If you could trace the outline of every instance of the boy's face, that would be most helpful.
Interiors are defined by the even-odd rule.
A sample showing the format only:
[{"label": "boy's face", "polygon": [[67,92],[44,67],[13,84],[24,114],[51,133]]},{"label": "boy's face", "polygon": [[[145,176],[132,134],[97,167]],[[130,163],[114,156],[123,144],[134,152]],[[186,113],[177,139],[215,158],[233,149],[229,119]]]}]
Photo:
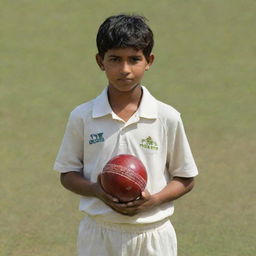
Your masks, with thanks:
[{"label": "boy's face", "polygon": [[109,82],[109,86],[119,91],[123,92],[127,92],[131,90],[138,85],[140,85],[142,79],[145,71],[149,69],[154,60],[154,56],[152,55],[149,56],[148,61],[145,57],[142,50],[137,50],[130,48],[123,48],[111,49],[106,52],[103,59],[97,54],[96,58],[97,62],[101,69],[105,71],[107,77]]}]

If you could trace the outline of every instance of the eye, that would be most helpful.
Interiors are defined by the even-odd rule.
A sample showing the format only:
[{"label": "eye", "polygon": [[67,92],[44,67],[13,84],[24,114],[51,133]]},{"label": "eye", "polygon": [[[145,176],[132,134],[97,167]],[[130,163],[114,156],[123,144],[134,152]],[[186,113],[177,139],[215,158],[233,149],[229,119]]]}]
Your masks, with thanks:
[{"label": "eye", "polygon": [[113,57],[109,58],[109,61],[114,62],[119,62],[120,60],[120,58],[116,57]]},{"label": "eye", "polygon": [[131,62],[136,63],[140,61],[142,59],[139,57],[132,57],[131,60]]}]

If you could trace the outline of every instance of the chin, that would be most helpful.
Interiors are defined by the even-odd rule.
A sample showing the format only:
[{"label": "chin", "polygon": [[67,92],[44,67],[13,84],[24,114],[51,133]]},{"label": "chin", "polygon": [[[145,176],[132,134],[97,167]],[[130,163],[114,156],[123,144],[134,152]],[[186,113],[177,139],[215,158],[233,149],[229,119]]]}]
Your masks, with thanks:
[{"label": "chin", "polygon": [[120,92],[129,92],[135,89],[141,85],[138,83],[131,85],[116,85],[112,86],[114,85],[109,86],[115,90],[119,91]]}]

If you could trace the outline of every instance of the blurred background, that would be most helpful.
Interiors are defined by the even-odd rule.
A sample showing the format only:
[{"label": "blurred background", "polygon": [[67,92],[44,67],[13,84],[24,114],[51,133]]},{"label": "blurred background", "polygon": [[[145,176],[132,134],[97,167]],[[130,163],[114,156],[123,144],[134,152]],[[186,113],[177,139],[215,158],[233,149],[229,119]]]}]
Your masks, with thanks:
[{"label": "blurred background", "polygon": [[97,96],[107,84],[104,73],[100,71],[95,62],[96,46],[95,39],[98,28],[105,18],[111,15],[122,13],[134,13],[146,16],[155,35],[155,63],[142,82],[156,98],[173,106],[181,112],[189,140],[200,172],[194,189],[191,193],[175,202],[176,210],[171,219],[177,232],[180,256],[256,256],[255,241],[255,216],[256,212],[255,199],[256,192],[255,183],[256,109],[255,105],[256,95],[256,32],[256,2],[252,0],[161,0],[127,1],[79,0],[75,1],[59,0],[0,0],[0,169],[1,201],[0,224],[0,256],[23,256],[67,256],[76,255],[76,240],[78,224],[84,215],[78,211],[79,196],[66,190],[60,185],[58,173],[52,171],[55,158],[60,145],[69,113],[76,106]]}]

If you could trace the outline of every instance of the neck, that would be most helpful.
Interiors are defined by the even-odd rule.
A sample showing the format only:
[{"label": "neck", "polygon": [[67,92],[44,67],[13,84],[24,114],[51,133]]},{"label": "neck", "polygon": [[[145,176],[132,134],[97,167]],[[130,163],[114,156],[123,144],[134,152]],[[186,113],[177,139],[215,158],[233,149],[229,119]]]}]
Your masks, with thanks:
[{"label": "neck", "polygon": [[128,91],[119,91],[114,88],[109,86],[108,89],[108,96],[109,102],[113,110],[117,109],[120,110],[125,108],[125,107],[133,105],[135,107],[136,105],[136,111],[139,106],[142,95],[142,89],[140,85],[136,85],[132,90]]},{"label": "neck", "polygon": [[137,110],[139,107],[142,96],[142,89],[140,85],[136,85],[132,90],[124,92],[116,90],[116,89],[110,86],[108,88],[108,96],[110,105],[114,113],[118,116],[124,121],[127,122],[131,117]]}]

